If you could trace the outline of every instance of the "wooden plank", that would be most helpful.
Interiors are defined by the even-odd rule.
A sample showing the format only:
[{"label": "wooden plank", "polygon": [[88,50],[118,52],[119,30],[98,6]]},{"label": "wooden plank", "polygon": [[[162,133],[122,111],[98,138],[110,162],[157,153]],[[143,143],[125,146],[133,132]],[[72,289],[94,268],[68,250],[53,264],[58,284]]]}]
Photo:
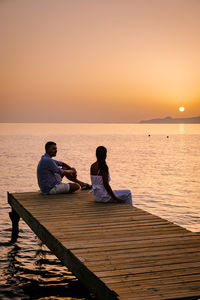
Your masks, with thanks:
[{"label": "wooden plank", "polygon": [[149,298],[147,297],[152,296],[156,297],[156,295],[162,296],[161,297],[161,299],[179,299],[183,297],[187,300],[186,295],[191,297],[191,296],[195,297],[193,296],[199,297],[200,293],[199,280],[195,280],[194,282],[187,281],[178,283],[175,283],[171,282],[167,284],[164,284],[164,279],[163,282],[159,283],[157,282],[153,283],[149,283],[149,285],[136,285],[138,284],[127,285],[123,283],[123,285],[115,284],[109,284],[110,288],[115,290],[118,294],[121,294],[129,292],[129,295],[130,299],[134,299],[133,296],[136,299],[140,298],[137,296]]},{"label": "wooden plank", "polygon": [[150,264],[150,266],[143,266],[145,267],[136,266],[133,268],[132,269],[131,265],[127,267],[123,267],[123,269],[106,270],[98,271],[98,269],[95,271],[93,270],[97,268],[91,266],[90,269],[94,271],[97,276],[101,278],[106,277],[116,276],[125,275],[130,275],[138,273],[143,273],[160,271],[177,270],[183,270],[187,268],[196,267],[200,268],[200,262],[185,262],[183,263],[175,263],[170,265],[168,264],[161,264],[161,263],[157,265]]},{"label": "wooden plank", "polygon": [[171,243],[169,242],[174,243],[176,240],[178,244],[181,241],[189,241],[190,243],[193,241],[199,243],[199,237],[200,236],[191,234],[189,235],[184,234],[186,235],[180,234],[182,235],[171,236],[173,235],[166,235],[157,237],[156,235],[152,236],[144,237],[127,237],[129,238],[124,237],[119,239],[115,238],[116,239],[104,239],[104,243],[103,244],[101,239],[95,239],[91,241],[91,240],[86,241],[81,239],[74,241],[68,240],[67,236],[62,239],[62,243],[66,245],[67,248],[72,249],[77,249],[92,248],[104,246],[106,245],[108,247],[121,244],[121,248],[122,246],[127,244],[138,245],[145,244],[150,247],[154,244]]},{"label": "wooden plank", "polygon": [[9,195],[9,202],[38,236],[51,250],[73,273],[99,299],[192,299],[199,297],[200,261],[200,236],[172,223],[142,210],[125,204],[109,204],[95,203],[91,194],[84,192],[66,195],[60,195],[44,196],[39,193],[32,193],[28,192]]},{"label": "wooden plank", "polygon": [[125,258],[121,261],[118,260],[118,265],[117,260],[109,257],[103,262],[90,260],[89,262],[84,256],[78,256],[80,260],[82,260],[92,271],[96,273],[98,272],[98,276],[102,277],[111,276],[116,276],[128,274],[132,274],[139,273],[155,271],[167,270],[178,269],[183,269],[191,267],[200,267],[199,260],[195,258],[195,255],[181,256],[177,254],[173,259],[172,256],[169,260],[165,257],[160,258],[160,256],[156,256],[153,258],[149,257],[139,258],[134,259],[134,258],[129,259]]},{"label": "wooden plank", "polygon": [[[181,239],[178,240],[178,245],[177,243],[177,239],[168,242],[164,241],[158,241],[154,242],[150,241],[146,241],[146,243],[143,241],[136,241],[135,243],[131,242],[115,243],[107,245],[107,244],[103,245],[99,245],[99,247],[91,245],[87,247],[77,247],[78,252],[83,254],[86,250],[88,254],[89,253],[99,252],[106,251],[113,251],[122,249],[126,250],[129,249],[134,251],[136,249],[141,251],[145,248],[158,249],[166,248],[169,249],[189,248],[200,245],[198,240],[194,240],[191,245],[191,239],[189,240],[184,241]],[[74,247],[68,247],[71,249],[77,249]]]},{"label": "wooden plank", "polygon": [[182,269],[174,270],[167,270],[169,271],[163,270],[163,271],[139,273],[132,275],[122,275],[110,277],[101,278],[107,283],[114,283],[130,281],[135,281],[133,282],[142,281],[142,282],[146,279],[152,279],[169,278],[173,278],[178,276],[182,276],[191,275],[189,276],[195,275],[199,275],[199,267],[195,267],[191,268]]},{"label": "wooden plank", "polygon": [[122,230],[120,231],[125,230],[125,231],[129,230],[134,231],[134,233],[143,231],[147,231],[152,230],[150,231],[156,230],[156,231],[160,229],[173,229],[177,230],[176,225],[167,224],[160,224],[160,223],[152,225],[151,223],[139,225],[129,224],[125,224],[123,223],[119,225],[113,225],[115,224],[109,225],[103,225],[89,224],[75,225],[75,227],[72,223],[71,227],[69,222],[68,222],[63,218],[61,218],[57,217],[57,218],[53,220],[47,221],[46,222],[40,219],[40,220],[43,224],[47,223],[49,227],[51,227],[55,229],[59,229],[60,227],[57,221],[62,221],[63,228],[69,231],[76,232],[80,233],[79,232],[88,230],[92,229],[92,231],[110,230],[111,231],[118,230],[116,231]]}]

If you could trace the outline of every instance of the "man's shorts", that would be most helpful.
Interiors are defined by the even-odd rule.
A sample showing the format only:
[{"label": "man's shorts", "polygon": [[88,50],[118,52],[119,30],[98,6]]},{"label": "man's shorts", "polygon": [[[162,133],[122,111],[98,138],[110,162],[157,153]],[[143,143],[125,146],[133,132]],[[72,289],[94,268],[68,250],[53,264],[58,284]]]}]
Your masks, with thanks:
[{"label": "man's shorts", "polygon": [[62,183],[58,184],[51,189],[49,193],[50,194],[60,194],[69,193],[70,189],[70,184],[68,183]]}]

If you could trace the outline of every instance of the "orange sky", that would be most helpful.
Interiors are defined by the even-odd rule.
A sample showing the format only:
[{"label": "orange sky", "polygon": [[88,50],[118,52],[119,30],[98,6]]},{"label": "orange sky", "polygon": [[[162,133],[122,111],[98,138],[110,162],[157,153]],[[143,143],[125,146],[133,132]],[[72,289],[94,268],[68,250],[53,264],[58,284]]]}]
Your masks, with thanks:
[{"label": "orange sky", "polygon": [[[0,122],[136,122],[142,119],[171,116],[176,117],[188,117],[200,115],[200,0],[194,0],[61,0],[36,0],[32,1],[22,0],[0,0],[0,97],[1,101]],[[180,113],[178,109],[181,105],[185,106],[185,112]]]}]

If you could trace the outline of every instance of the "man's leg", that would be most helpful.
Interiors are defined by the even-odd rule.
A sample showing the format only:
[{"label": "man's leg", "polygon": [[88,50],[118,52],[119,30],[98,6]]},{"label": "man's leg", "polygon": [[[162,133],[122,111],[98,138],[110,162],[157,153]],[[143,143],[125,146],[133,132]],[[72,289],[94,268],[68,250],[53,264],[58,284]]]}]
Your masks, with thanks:
[{"label": "man's leg", "polygon": [[72,175],[73,174],[65,175],[66,178],[75,183],[79,185],[80,185],[81,188],[84,188],[88,186],[88,187],[91,186],[86,183],[81,181],[77,178],[77,174],[76,172]]},{"label": "man's leg", "polygon": [[[69,175],[66,176],[66,175],[55,174],[55,178],[56,176],[57,180],[62,181],[62,180],[64,176],[71,181],[79,185],[80,185],[81,188],[85,186],[87,184],[83,182],[81,182],[81,181],[77,179],[77,176],[75,172],[74,175],[69,174]],[[70,191],[72,190],[73,191],[78,189],[77,185],[74,185],[70,183],[71,184]]]},{"label": "man's leg", "polygon": [[69,183],[70,187],[69,193],[75,192],[76,191],[80,189],[82,187],[77,183]]},{"label": "man's leg", "polygon": [[57,185],[50,190],[49,194],[65,194],[74,192],[80,189],[80,185],[76,183],[61,183]]},{"label": "man's leg", "polygon": [[88,184],[81,181],[76,178],[77,179],[71,180],[74,182],[80,185],[81,187],[82,188],[86,186]]}]

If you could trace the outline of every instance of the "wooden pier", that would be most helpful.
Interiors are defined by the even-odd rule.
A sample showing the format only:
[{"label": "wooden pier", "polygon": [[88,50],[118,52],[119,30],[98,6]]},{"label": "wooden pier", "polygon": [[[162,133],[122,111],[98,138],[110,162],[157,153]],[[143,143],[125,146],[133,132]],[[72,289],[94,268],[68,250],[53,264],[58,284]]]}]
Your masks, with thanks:
[{"label": "wooden pier", "polygon": [[113,299],[149,299],[200,299],[200,236],[170,222],[137,208],[124,204],[111,204],[95,203],[92,195],[85,191],[83,192],[65,195],[57,195],[45,196],[39,193],[20,193],[8,194],[8,202],[17,213],[29,226],[39,238],[61,261],[97,298],[102,300]]}]

